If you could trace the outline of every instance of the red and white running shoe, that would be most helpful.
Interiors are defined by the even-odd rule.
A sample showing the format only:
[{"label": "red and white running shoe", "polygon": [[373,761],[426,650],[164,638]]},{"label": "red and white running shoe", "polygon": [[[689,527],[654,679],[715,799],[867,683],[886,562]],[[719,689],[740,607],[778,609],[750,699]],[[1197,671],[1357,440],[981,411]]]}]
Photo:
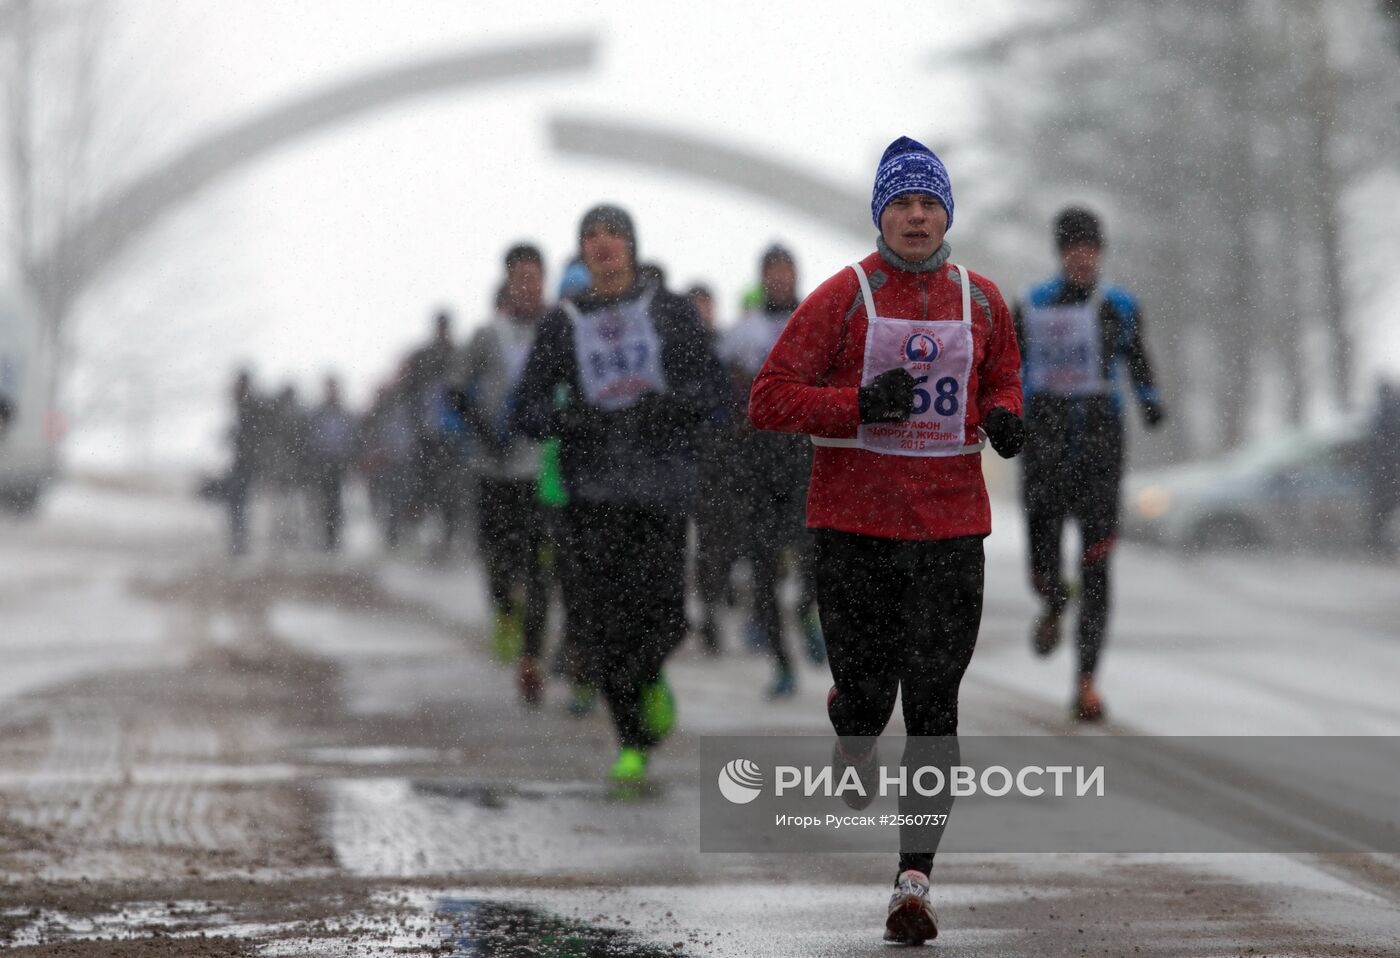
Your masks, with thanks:
[{"label": "red and white running shoe", "polygon": [[890,900],[884,936],[884,941],[918,946],[937,937],[937,915],[929,900],[929,880],[924,873],[911,869],[903,872],[898,877],[893,895]]}]

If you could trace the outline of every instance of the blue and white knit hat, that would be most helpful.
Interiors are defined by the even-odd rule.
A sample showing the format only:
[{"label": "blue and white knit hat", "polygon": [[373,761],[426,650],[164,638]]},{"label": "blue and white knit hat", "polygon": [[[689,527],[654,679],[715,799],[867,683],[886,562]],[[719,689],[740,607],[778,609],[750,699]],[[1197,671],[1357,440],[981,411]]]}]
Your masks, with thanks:
[{"label": "blue and white knit hat", "polygon": [[889,145],[882,156],[875,178],[871,208],[873,221],[878,230],[884,209],[898,196],[913,193],[923,193],[938,198],[946,209],[949,228],[953,223],[954,206],[950,180],[945,166],[928,147],[910,137],[900,137]]}]

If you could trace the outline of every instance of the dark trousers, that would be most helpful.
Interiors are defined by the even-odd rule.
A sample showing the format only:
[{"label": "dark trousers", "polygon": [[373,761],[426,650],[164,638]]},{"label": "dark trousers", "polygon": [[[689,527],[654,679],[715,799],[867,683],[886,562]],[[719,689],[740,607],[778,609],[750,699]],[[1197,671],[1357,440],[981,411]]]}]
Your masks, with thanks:
[{"label": "dark trousers", "polygon": [[[902,699],[904,720],[909,737],[903,759],[907,768],[955,763],[958,704],[959,685],[972,657],[980,626],[984,576],[984,550],[981,536],[928,541],[901,541],[816,529],[814,562],[819,611],[835,688],[828,704],[829,717],[847,755],[864,754],[888,725],[897,695]],[[911,867],[927,873],[931,866],[941,829],[901,829],[900,871]],[[899,799],[900,811],[907,814],[947,813],[952,801],[945,793],[926,799],[912,793]]]},{"label": "dark trousers", "polygon": [[1083,547],[1080,559],[1081,600],[1077,642],[1080,673],[1094,675],[1105,642],[1110,608],[1110,562],[1118,531],[1123,447],[1121,425],[1117,419],[1086,403],[1041,402],[1038,398],[1029,405],[1027,417],[1029,436],[1023,457],[1023,499],[1027,516],[1031,583],[1049,610],[1059,613],[1068,603],[1069,593],[1062,573],[1062,543],[1066,521],[1077,521]]},{"label": "dark trousers", "polygon": [[803,504],[794,494],[772,494],[759,489],[746,503],[746,533],[745,552],[752,564],[753,609],[755,624],[768,641],[771,655],[779,671],[790,672],[792,667],[784,632],[780,598],[780,590],[783,552],[791,545],[801,573],[802,538],[807,534],[801,523]]},{"label": "dark trousers", "polygon": [[640,704],[642,689],[658,680],[664,661],[683,639],[686,631],[685,598],[686,517],[622,506],[571,502],[566,508],[571,569],[573,577],[568,613],[573,620],[586,674],[595,680],[609,706],[621,746],[643,748],[656,744],[642,729]]},{"label": "dark trousers", "polygon": [[252,471],[250,466],[236,464],[225,479],[223,491],[228,510],[230,551],[232,555],[239,556],[246,554],[249,546],[248,523],[248,505],[250,490],[252,483]]},{"label": "dark trousers", "polygon": [[321,468],[316,477],[316,492],[319,503],[321,544],[326,551],[336,551],[340,547],[344,522],[343,492],[344,478],[344,469],[338,466],[328,465]]},{"label": "dark trousers", "polygon": [[479,548],[486,566],[488,588],[494,611],[501,616],[513,612],[516,589],[523,589],[523,656],[536,659],[541,655],[547,614],[548,598],[542,551],[545,538],[545,522],[536,502],[534,479],[481,478],[478,489]]}]

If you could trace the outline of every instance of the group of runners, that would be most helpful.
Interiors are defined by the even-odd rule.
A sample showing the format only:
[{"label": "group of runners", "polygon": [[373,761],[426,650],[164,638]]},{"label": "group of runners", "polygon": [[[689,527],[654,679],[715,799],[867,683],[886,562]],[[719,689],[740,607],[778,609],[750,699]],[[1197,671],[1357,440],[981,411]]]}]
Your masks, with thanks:
[{"label": "group of runners", "polygon": [[[578,222],[578,250],[555,305],[545,303],[544,257],[529,243],[508,250],[497,316],[474,332],[451,371],[441,371],[443,406],[479,444],[477,516],[494,613],[493,646],[517,662],[521,696],[535,704],[543,689],[541,654],[550,581],[560,586],[565,647],[576,698],[596,692],[606,703],[618,745],[608,778],[620,790],[645,785],[650,756],[675,725],[677,710],[664,665],[687,635],[689,528],[695,522],[701,641],[711,651],[720,647],[717,617],[736,555],[749,560],[754,636],[773,653],[772,697],[792,695],[797,675],[784,640],[783,571],[797,583],[796,630],[809,656],[830,666],[827,712],[836,736],[832,762],[868,773],[898,697],[910,742],[957,735],[959,687],[977,643],[984,592],[984,541],[993,521],[979,455],[987,444],[1001,458],[1021,456],[1031,581],[1044,606],[1029,631],[1034,651],[1046,655],[1058,644],[1072,593],[1062,569],[1061,544],[1066,522],[1077,521],[1083,542],[1072,715],[1083,722],[1106,714],[1096,681],[1107,624],[1123,450],[1124,378],[1152,428],[1165,420],[1143,341],[1141,310],[1131,295],[1099,279],[1106,238],[1099,218],[1081,207],[1063,210],[1052,226],[1062,272],[1010,306],[992,280],[953,260],[946,238],[956,209],[947,169],[927,146],[903,136],[889,145],[876,169],[871,204],[876,249],[801,296],[795,256],[779,245],[761,252],[758,286],[739,322],[716,330],[711,296],[703,287],[676,294],[639,255],[639,232],[629,212],[613,204],[593,207]],[[923,835],[903,841],[885,930],[887,940],[918,944],[938,933],[927,880],[938,841]]]},{"label": "group of runners", "polygon": [[[1061,566],[1061,541],[1068,520],[1080,527],[1078,642],[1071,708],[1076,720],[1099,721],[1106,713],[1095,682],[1107,624],[1123,450],[1124,378],[1151,428],[1166,418],[1143,343],[1141,310],[1129,294],[1100,282],[1105,235],[1098,217],[1081,207],[1062,211],[1052,227],[1062,272],[1010,307],[993,281],[949,259],[954,202],[946,168],[927,146],[901,136],[882,156],[871,195],[876,250],[801,297],[793,254],[775,246],[760,256],[761,291],[739,322],[719,333],[706,324],[706,292],[676,295],[640,264],[637,228],[627,210],[604,204],[583,214],[577,236],[586,286],[530,317],[528,337],[508,317],[479,333],[482,372],[469,374],[453,401],[521,471],[498,490],[503,521],[497,541],[527,526],[516,511],[553,487],[567,629],[584,678],[606,699],[619,749],[608,777],[618,787],[645,783],[649,756],[675,724],[676,708],[663,668],[686,634],[687,516],[700,516],[702,637],[716,643],[712,610],[723,576],[705,576],[705,515],[719,510],[736,522],[752,574],[755,625],[775,652],[774,696],[794,688],[777,589],[783,552],[800,585],[797,617],[831,667],[827,710],[837,738],[832,762],[867,771],[899,697],[908,736],[947,738],[957,733],[959,685],[976,646],[984,592],[984,541],[992,526],[980,455],[985,444],[1005,459],[1023,454],[1022,490],[1029,531],[1031,581],[1044,606],[1030,631],[1035,652],[1047,655],[1058,643],[1071,593]],[[922,942],[938,932],[927,883],[937,841],[924,838],[902,849],[885,932],[890,941]],[[507,284],[541,284],[537,255],[525,281],[508,272]],[[530,462],[544,462],[552,477],[526,476]],[[506,603],[505,578],[492,593]],[[527,650],[522,676],[535,667]]]}]

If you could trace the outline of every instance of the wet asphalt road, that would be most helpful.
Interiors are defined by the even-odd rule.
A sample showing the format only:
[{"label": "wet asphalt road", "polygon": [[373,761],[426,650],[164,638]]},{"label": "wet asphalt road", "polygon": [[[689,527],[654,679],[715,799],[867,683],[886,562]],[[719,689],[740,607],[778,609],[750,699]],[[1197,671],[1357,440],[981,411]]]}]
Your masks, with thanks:
[{"label": "wet asphalt road", "polygon": [[[217,554],[218,516],[191,502],[148,492],[67,485],[38,524],[0,526],[0,876],[0,939],[18,954],[147,955],[876,955],[892,862],[880,854],[812,855],[701,854],[698,850],[697,740],[711,734],[823,734],[825,681],[819,668],[805,665],[799,697],[775,707],[762,701],[767,666],[738,649],[739,619],[729,621],[730,654],[715,662],[684,648],[671,671],[683,713],[681,731],[656,757],[656,791],[642,800],[612,801],[600,781],[612,754],[605,720],[564,714],[565,687],[552,683],[543,709],[522,709],[507,671],[488,656],[481,588],[470,570],[415,554],[375,558],[362,528],[348,558],[330,560],[295,552],[230,565]],[[1343,560],[1278,557],[1189,560],[1128,546],[1118,560],[1119,599],[1104,686],[1116,734],[1381,734],[1400,732],[1400,575]],[[1400,863],[1381,855],[966,855],[941,855],[932,878],[944,933],[928,948],[949,955],[1400,955]],[[1069,653],[1033,662],[1024,643],[1033,607],[1022,583],[1013,515],[988,545],[989,584],[983,636],[961,701],[965,734],[1076,734],[1066,720]]]}]

